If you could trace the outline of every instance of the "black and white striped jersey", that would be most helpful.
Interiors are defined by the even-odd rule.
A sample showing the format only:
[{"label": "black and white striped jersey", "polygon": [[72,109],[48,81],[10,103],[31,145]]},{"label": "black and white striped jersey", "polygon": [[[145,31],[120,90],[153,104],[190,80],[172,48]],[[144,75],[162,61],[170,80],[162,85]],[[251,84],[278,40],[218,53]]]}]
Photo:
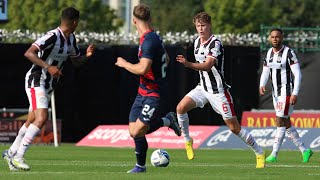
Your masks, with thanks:
[{"label": "black and white striped jersey", "polygon": [[223,93],[225,89],[229,87],[226,83],[224,77],[224,50],[221,41],[217,39],[214,35],[210,35],[212,36],[205,42],[201,44],[200,37],[199,37],[195,40],[194,45],[194,55],[197,62],[198,63],[204,63],[207,57],[213,57],[216,59],[216,63],[212,67],[210,71],[199,71],[200,78],[200,82],[199,83],[205,91],[209,92],[210,93]]},{"label": "black and white striped jersey", "polygon": [[[272,83],[273,93],[276,96],[289,96],[292,94],[298,94],[301,79],[301,75],[300,68],[298,65],[299,62],[297,57],[293,50],[286,46],[283,46],[282,49],[275,53],[272,48],[269,49],[264,60],[264,71],[269,72],[264,76],[269,75]],[[300,80],[296,81],[295,82],[294,78],[293,69],[297,72],[296,74]],[[266,77],[261,77],[260,87],[266,83],[266,81],[262,79]],[[298,83],[295,86],[294,82]],[[293,68],[299,69],[297,71]],[[298,66],[292,66],[296,64]]]},{"label": "black and white striped jersey", "polygon": [[[57,66],[61,71],[64,64],[69,56],[80,56],[80,51],[77,45],[75,35],[71,34],[67,39],[59,27],[50,31],[45,35],[36,40],[32,45],[37,47],[39,50],[38,57],[44,61],[48,64],[53,66]],[[53,89],[54,85],[57,81],[57,79],[54,79],[45,68],[43,68],[35,64],[34,63],[28,72],[27,71],[26,78],[27,88],[38,87],[41,85],[45,87],[46,90],[49,94]]]}]

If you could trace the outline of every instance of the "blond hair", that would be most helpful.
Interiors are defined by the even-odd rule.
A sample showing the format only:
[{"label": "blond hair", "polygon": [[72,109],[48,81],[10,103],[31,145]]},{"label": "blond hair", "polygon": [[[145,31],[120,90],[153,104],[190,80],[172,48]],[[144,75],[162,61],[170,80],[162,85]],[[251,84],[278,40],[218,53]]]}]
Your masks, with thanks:
[{"label": "blond hair", "polygon": [[201,13],[196,14],[194,18],[193,19],[193,23],[196,24],[198,22],[202,23],[206,23],[211,24],[211,17],[208,13],[204,12],[199,12]]}]

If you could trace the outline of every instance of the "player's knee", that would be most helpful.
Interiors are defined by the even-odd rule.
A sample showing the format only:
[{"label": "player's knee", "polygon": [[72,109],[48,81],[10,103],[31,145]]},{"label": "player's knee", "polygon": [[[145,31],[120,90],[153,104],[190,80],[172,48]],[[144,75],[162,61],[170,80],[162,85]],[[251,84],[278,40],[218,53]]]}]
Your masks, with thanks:
[{"label": "player's knee", "polygon": [[130,136],[133,138],[137,138],[143,136],[143,134],[138,131],[131,131],[133,132],[129,132]]},{"label": "player's knee", "polygon": [[134,138],[135,137],[135,133],[133,131],[129,130],[129,133],[130,137]]},{"label": "player's knee", "polygon": [[178,104],[176,108],[176,113],[181,114],[185,114],[186,113],[185,106],[182,104]]},{"label": "player's knee", "polygon": [[241,127],[239,126],[232,126],[231,128],[230,126],[230,129],[234,134],[238,135],[240,133],[241,129]]},{"label": "player's knee", "polygon": [[40,117],[36,119],[32,124],[33,124],[40,128],[44,126],[47,121],[47,119],[46,118],[42,118]]}]

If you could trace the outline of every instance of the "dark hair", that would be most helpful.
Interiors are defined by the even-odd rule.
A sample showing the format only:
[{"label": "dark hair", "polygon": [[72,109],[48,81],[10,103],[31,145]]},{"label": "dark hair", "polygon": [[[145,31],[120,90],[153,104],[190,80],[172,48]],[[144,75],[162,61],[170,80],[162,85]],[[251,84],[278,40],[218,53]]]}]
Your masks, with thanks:
[{"label": "dark hair", "polygon": [[150,15],[151,17],[151,12],[149,7],[148,6],[144,4],[140,4],[140,5],[135,6],[133,11],[133,15],[137,18],[143,21],[149,21],[151,19]]},{"label": "dark hair", "polygon": [[76,9],[72,7],[67,7],[69,8],[65,8],[62,12],[61,15],[61,19],[64,20],[72,21],[77,20],[78,20],[80,16],[80,12]]},{"label": "dark hair", "polygon": [[211,16],[205,12],[201,12],[197,14],[196,14],[194,18],[193,17],[193,21],[194,25],[198,20],[198,22],[211,24]]},{"label": "dark hair", "polygon": [[269,34],[274,31],[277,31],[281,33],[282,36],[283,34],[283,33],[282,29],[278,28],[273,28],[271,29]]}]

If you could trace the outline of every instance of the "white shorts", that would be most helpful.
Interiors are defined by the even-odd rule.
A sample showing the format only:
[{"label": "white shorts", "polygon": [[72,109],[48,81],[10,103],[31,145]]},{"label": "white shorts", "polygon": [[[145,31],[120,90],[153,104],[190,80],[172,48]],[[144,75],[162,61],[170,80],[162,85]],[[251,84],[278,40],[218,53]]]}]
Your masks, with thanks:
[{"label": "white shorts", "polygon": [[29,111],[37,110],[39,108],[48,108],[49,103],[51,96],[51,94],[47,94],[47,93],[44,87],[40,86],[41,87],[34,87],[30,88],[26,87],[25,90],[28,97],[29,103]]},{"label": "white shorts", "polygon": [[202,87],[198,85],[198,86],[191,90],[186,96],[187,96],[191,98],[195,101],[197,107],[203,108],[205,104],[209,102],[214,110],[218,113],[222,115],[223,119],[226,120],[230,119],[235,116],[236,116],[234,109],[232,97],[229,92],[228,90],[224,90],[224,93],[218,93],[214,94],[206,92]]},{"label": "white shorts", "polygon": [[290,97],[292,96],[279,96],[277,97],[273,96],[273,100],[274,108],[276,112],[276,116],[278,117],[282,117],[286,118],[290,116],[292,114],[294,106],[290,104]]}]

